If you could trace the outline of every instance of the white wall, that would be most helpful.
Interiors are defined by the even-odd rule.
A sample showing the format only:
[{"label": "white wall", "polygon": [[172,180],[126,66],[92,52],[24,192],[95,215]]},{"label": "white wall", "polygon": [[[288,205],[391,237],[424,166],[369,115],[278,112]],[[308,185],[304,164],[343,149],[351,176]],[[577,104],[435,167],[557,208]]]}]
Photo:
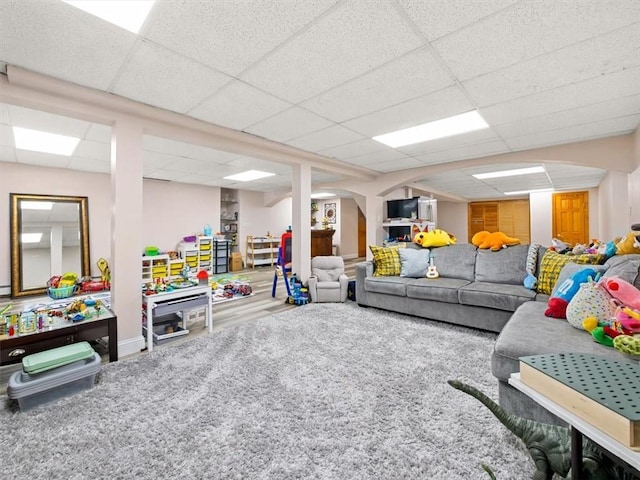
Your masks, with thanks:
[{"label": "white wall", "polygon": [[339,231],[334,234],[333,243],[338,246],[338,255],[347,258],[353,258],[357,257],[358,251],[358,208],[354,199],[350,198],[342,198],[338,203],[338,211],[340,215],[338,218]]},{"label": "white wall", "polygon": [[457,243],[468,243],[468,204],[464,203],[441,201],[437,201],[437,228],[444,230],[457,238]]}]

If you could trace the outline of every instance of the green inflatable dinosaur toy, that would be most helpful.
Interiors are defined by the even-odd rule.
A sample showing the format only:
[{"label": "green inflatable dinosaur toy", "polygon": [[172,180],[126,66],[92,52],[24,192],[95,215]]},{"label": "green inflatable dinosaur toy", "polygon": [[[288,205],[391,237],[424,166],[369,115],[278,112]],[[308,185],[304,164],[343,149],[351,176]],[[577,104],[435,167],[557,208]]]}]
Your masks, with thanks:
[{"label": "green inflatable dinosaur toy", "polygon": [[[533,480],[551,480],[554,473],[564,478],[570,478],[571,468],[570,447],[571,443],[569,428],[541,423],[510,414],[479,390],[471,386],[456,380],[449,380],[448,383],[453,387],[468,394],[483,403],[496,417],[501,423],[524,443],[535,465],[536,470],[533,476]],[[640,478],[632,472],[626,472],[602,454],[595,444],[584,437],[582,454],[583,470],[583,478],[589,480],[631,480]]]}]

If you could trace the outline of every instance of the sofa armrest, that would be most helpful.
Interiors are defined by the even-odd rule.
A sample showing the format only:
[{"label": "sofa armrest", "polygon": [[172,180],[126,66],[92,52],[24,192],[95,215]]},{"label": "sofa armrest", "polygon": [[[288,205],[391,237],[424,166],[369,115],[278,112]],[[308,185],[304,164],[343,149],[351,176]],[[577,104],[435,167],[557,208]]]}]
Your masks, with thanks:
[{"label": "sofa armrest", "polygon": [[373,276],[374,268],[373,261],[366,261],[355,264],[356,284],[356,302],[360,305],[368,305],[367,298],[367,293],[364,287],[365,283],[365,278]]},{"label": "sofa armrest", "polygon": [[318,279],[316,275],[311,275],[308,279],[308,289],[311,300],[313,302],[317,301],[317,289]]}]

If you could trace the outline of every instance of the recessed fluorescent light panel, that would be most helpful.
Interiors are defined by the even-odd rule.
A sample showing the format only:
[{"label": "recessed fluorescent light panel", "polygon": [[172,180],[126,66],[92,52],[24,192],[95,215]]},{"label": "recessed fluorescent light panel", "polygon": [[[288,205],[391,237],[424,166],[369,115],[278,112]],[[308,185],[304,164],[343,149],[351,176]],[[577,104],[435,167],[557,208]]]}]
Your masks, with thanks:
[{"label": "recessed fluorescent light panel", "polygon": [[156,0],[130,0],[126,1],[116,0],[62,0],[66,3],[131,32],[137,34],[145,21],[155,1]]},{"label": "recessed fluorescent light panel", "polygon": [[476,110],[466,113],[431,122],[390,133],[373,137],[373,139],[391,147],[395,148],[436,139],[452,136],[482,129],[490,127],[479,114]]},{"label": "recessed fluorescent light panel", "polygon": [[519,191],[504,192],[504,195],[519,195],[535,193],[554,192],[553,188],[546,188],[544,189],[525,190]]},{"label": "recessed fluorescent light panel", "polygon": [[72,155],[80,141],[79,138],[45,132],[18,127],[13,127],[13,131],[15,143],[15,147],[18,149],[69,156]]},{"label": "recessed fluorescent light panel", "polygon": [[21,242],[24,243],[39,243],[43,234],[41,232],[39,233],[25,233],[21,234]]},{"label": "recessed fluorescent light panel", "polygon": [[315,199],[319,199],[330,198],[335,196],[335,194],[326,192],[320,192],[316,193],[312,193],[310,196],[310,198]]},{"label": "recessed fluorescent light panel", "polygon": [[492,172],[476,174],[471,175],[477,179],[485,179],[506,177],[531,174],[540,173],[546,172],[543,166],[538,166],[536,167],[524,168]]},{"label": "recessed fluorescent light panel", "polygon": [[242,181],[242,182],[251,181],[271,176],[276,175],[273,173],[271,173],[254,170],[249,170],[244,172],[237,174],[229,176],[223,178],[227,180]]},{"label": "recessed fluorescent light panel", "polygon": [[31,201],[20,201],[20,209],[39,210],[51,210],[54,202]]}]

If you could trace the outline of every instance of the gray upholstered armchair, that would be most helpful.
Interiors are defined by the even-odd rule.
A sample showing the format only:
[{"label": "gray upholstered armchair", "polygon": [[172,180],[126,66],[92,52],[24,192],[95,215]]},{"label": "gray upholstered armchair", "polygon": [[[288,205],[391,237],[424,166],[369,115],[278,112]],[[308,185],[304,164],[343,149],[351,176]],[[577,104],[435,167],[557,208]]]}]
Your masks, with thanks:
[{"label": "gray upholstered armchair", "polygon": [[342,257],[336,256],[316,256],[311,259],[311,275],[308,281],[309,292],[311,297],[312,302],[345,302],[347,297],[348,282],[348,278],[344,272],[344,262]]}]

